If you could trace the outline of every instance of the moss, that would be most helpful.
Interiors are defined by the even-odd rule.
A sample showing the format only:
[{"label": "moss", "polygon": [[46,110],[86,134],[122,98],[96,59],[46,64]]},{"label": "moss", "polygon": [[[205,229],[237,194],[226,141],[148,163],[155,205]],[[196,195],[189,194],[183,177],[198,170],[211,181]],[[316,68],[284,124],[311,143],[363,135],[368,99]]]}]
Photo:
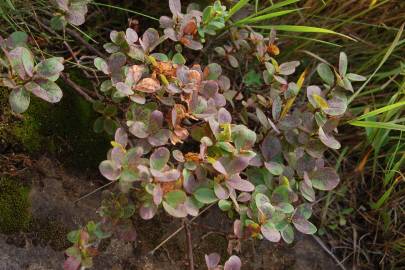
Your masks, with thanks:
[{"label": "moss", "polygon": [[[60,103],[54,104],[50,104],[32,95],[29,108],[23,115],[23,120],[17,119],[9,113],[8,97],[8,93],[0,88],[0,104],[2,105],[4,118],[1,122],[0,127],[0,138],[9,143],[12,141],[19,146],[31,154],[39,154],[45,152],[51,153],[66,165],[79,170],[88,169],[94,170],[105,157],[109,147],[110,138],[105,134],[95,134],[92,128],[94,121],[98,117],[97,113],[93,111],[91,104],[86,101],[75,92],[58,81],[63,90],[64,95]],[[77,81],[85,81],[80,78],[80,74],[71,74]]]},{"label": "moss", "polygon": [[20,231],[25,230],[28,226],[30,222],[31,217],[29,209],[30,205],[29,200],[29,188],[19,184],[16,180],[11,178],[1,177],[0,180],[0,232],[5,233],[11,233]]},{"label": "moss", "polygon": [[34,244],[47,245],[51,246],[55,250],[63,250],[70,246],[66,236],[69,231],[64,224],[59,221],[55,220],[47,219],[45,220],[33,219],[29,228],[29,231],[35,233]]},{"label": "moss", "polygon": [[33,100],[30,105],[29,111],[25,114],[23,120],[18,122],[14,122],[13,126],[10,132],[15,139],[16,140],[23,145],[26,150],[31,153],[34,153],[39,151],[43,142],[43,138],[41,132],[42,123],[36,119],[36,115],[45,113],[47,111],[46,104]]}]

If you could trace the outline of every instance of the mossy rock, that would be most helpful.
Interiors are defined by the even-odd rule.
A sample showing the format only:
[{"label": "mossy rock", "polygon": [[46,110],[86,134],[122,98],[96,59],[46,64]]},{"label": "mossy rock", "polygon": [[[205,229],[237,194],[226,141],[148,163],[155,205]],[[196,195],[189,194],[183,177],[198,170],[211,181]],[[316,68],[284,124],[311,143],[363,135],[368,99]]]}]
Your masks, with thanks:
[{"label": "mossy rock", "polygon": [[14,178],[1,177],[0,180],[0,233],[11,233],[25,230],[29,226],[31,218],[30,211],[29,192],[29,188],[20,184]]},{"label": "mossy rock", "polygon": [[62,87],[64,95],[61,101],[56,104],[50,104],[32,95],[29,109],[23,115],[23,119],[15,119],[9,111],[8,96],[5,89],[1,89],[0,103],[3,107],[3,114],[5,119],[0,126],[0,139],[9,143],[12,142],[19,147],[22,146],[23,150],[33,155],[40,154],[46,152],[55,156],[65,165],[69,166],[81,171],[84,169],[95,170],[98,165],[106,156],[111,138],[105,134],[95,134],[92,128],[94,121],[98,117],[97,113],[93,111],[92,105],[68,87],[64,86],[59,80],[58,82]]}]

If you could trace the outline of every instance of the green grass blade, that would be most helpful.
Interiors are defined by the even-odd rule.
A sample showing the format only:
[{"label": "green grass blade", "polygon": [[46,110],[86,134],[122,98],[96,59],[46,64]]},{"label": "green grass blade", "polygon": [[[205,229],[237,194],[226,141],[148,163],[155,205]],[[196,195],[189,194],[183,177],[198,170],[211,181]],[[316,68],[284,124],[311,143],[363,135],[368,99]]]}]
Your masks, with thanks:
[{"label": "green grass blade", "polygon": [[283,16],[297,11],[300,9],[294,9],[292,10],[285,10],[271,13],[255,17],[250,18],[246,18],[238,21],[233,24],[236,25],[249,24],[259,22],[265,20],[271,19],[277,17]]},{"label": "green grass blade", "polygon": [[353,38],[343,34],[330,30],[323,28],[313,27],[309,26],[289,25],[268,25],[264,26],[252,26],[253,28],[266,29],[271,30],[269,29],[274,29],[280,31],[294,32],[309,33],[314,33],[331,34],[338,35],[349,39],[355,41]]},{"label": "green grass blade", "polygon": [[83,35],[90,40],[97,44],[99,43],[86,33],[76,26],[72,24],[69,25],[72,26],[74,28]]},{"label": "green grass blade", "polygon": [[364,121],[351,121],[353,122],[349,122],[349,124],[354,126],[365,127],[381,129],[387,129],[392,130],[405,131],[405,125],[402,125],[389,122],[382,122]]},{"label": "green grass blade", "polygon": [[390,188],[386,190],[382,196],[380,197],[376,203],[372,202],[370,204],[371,208],[375,210],[381,208],[383,205],[389,198],[396,185],[399,183],[399,179],[397,179],[390,187]]},{"label": "green grass blade", "polygon": [[379,64],[375,70],[357,91],[349,98],[348,103],[349,105],[357,96],[368,84],[375,75],[384,64],[389,57],[391,55],[398,44],[399,41],[402,35],[404,29],[405,23],[403,23],[400,28],[394,40],[391,44],[380,63]]},{"label": "green grass blade", "polygon": [[302,36],[294,35],[277,34],[278,37],[285,37],[293,39],[297,39],[313,41],[314,42],[324,44],[329,46],[338,47],[342,47],[341,45],[334,43],[326,41],[313,38],[306,37]]},{"label": "green grass blade", "polygon": [[301,1],[299,0],[287,0],[275,4],[254,13],[244,18],[243,20],[247,20],[259,15],[264,14],[276,9],[292,4]]},{"label": "green grass blade", "polygon": [[250,0],[242,0],[238,1],[235,5],[234,4],[230,10],[229,9],[228,15],[225,19],[226,22],[230,17],[231,17],[238,11],[246,5],[247,5]]},{"label": "green grass blade", "polygon": [[6,2],[8,5],[10,9],[15,10],[16,10],[12,2],[10,1],[12,0],[6,0]]},{"label": "green grass blade", "polygon": [[390,111],[395,109],[397,108],[405,105],[405,101],[400,101],[402,102],[399,102],[389,105],[383,107],[372,111],[362,115],[361,116],[356,118],[355,120],[360,120],[373,116],[380,114],[384,112]]},{"label": "green grass blade", "polygon": [[300,1],[301,0],[287,0],[271,5],[271,6],[259,11],[254,15],[259,15],[265,13],[266,13],[273,10],[286,6]]},{"label": "green grass blade", "polygon": [[124,11],[142,16],[156,21],[159,21],[159,19],[146,14],[128,9],[117,6],[102,3],[94,2],[89,2],[97,6],[101,6],[115,9],[119,10]]}]

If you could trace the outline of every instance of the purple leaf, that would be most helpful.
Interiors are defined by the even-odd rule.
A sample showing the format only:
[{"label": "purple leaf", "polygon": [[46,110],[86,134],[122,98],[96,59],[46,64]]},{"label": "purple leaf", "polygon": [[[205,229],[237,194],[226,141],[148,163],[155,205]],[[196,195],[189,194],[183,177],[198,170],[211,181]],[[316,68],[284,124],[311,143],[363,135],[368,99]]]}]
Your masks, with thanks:
[{"label": "purple leaf", "polygon": [[180,0],[169,0],[169,8],[171,12],[174,16],[179,16],[177,15],[181,14],[181,4]]},{"label": "purple leaf", "polygon": [[340,149],[341,145],[332,135],[328,134],[326,134],[322,128],[323,127],[319,127],[318,133],[319,135],[319,137],[323,144],[324,144],[330,148],[335,149]]},{"label": "purple leaf", "polygon": [[224,270],[240,270],[242,265],[241,261],[239,257],[235,255],[233,255],[225,262],[224,266]]},{"label": "purple leaf", "polygon": [[127,146],[128,140],[128,135],[123,128],[118,128],[116,131],[114,140],[125,148]]},{"label": "purple leaf", "polygon": [[331,190],[335,188],[339,183],[340,179],[338,174],[336,173],[335,169],[328,167],[323,167],[325,168],[320,168],[309,175],[309,177],[311,180],[313,187],[320,190]]},{"label": "purple leaf", "polygon": [[163,191],[160,185],[158,184],[154,187],[153,192],[153,200],[155,204],[156,205],[160,205],[160,204],[162,201],[163,195]]},{"label": "purple leaf", "polygon": [[220,125],[223,124],[230,123],[232,122],[232,118],[230,113],[224,108],[220,108],[218,111],[218,122]]},{"label": "purple leaf", "polygon": [[172,151],[172,155],[174,159],[175,159],[179,162],[185,162],[185,159],[183,153],[179,150],[176,149]]},{"label": "purple leaf", "polygon": [[187,216],[188,214],[186,206],[183,204],[178,205],[176,208],[173,207],[169,204],[164,201],[163,202],[163,207],[167,213],[174,217],[181,218],[183,218]]},{"label": "purple leaf", "polygon": [[118,179],[121,173],[121,170],[117,168],[117,167],[113,161],[109,160],[105,160],[101,162],[99,166],[99,169],[102,175],[109,180],[114,181]]},{"label": "purple leaf", "polygon": [[212,253],[208,255],[205,255],[205,261],[208,268],[208,270],[214,270],[217,265],[219,264],[220,260],[220,255],[217,253]]},{"label": "purple leaf", "polygon": [[242,222],[238,219],[234,221],[233,227],[233,231],[236,237],[240,239],[243,237],[242,228]]},{"label": "purple leaf", "polygon": [[173,27],[174,21],[173,23],[173,19],[167,16],[161,16],[159,19],[160,27],[163,28],[169,28]]},{"label": "purple leaf", "polygon": [[272,136],[273,135],[268,134],[263,141],[260,147],[262,154],[265,160],[269,161],[281,153],[282,147],[280,140],[276,137]]},{"label": "purple leaf", "polygon": [[250,182],[241,178],[238,174],[234,174],[236,175],[232,175],[226,182],[229,186],[235,189],[240,191],[251,192],[255,189],[254,185]]},{"label": "purple leaf", "polygon": [[148,138],[148,142],[153,146],[161,146],[166,144],[170,136],[170,131],[167,129],[161,129],[149,137]]},{"label": "purple leaf", "polygon": [[177,169],[173,169],[162,172],[151,169],[151,171],[157,181],[162,182],[170,182],[175,181],[180,177],[180,173]]},{"label": "purple leaf", "polygon": [[121,146],[117,146],[112,149],[110,154],[110,158],[114,163],[118,169],[122,167],[121,166],[124,160],[126,155],[125,152]]},{"label": "purple leaf", "polygon": [[279,232],[272,223],[268,222],[267,223],[261,226],[261,232],[266,239],[272,242],[279,242],[281,238],[281,236]]},{"label": "purple leaf", "polygon": [[148,28],[144,33],[142,36],[142,38],[140,41],[140,43],[144,51],[148,53],[154,49],[154,47],[158,45],[159,38],[159,34],[156,30],[152,28]]},{"label": "purple leaf", "polygon": [[147,130],[146,126],[143,122],[137,121],[138,122],[134,122],[130,125],[129,130],[132,134],[139,138],[143,139],[148,137],[149,135],[149,134]]},{"label": "purple leaf", "polygon": [[115,86],[118,91],[119,92],[124,96],[128,96],[134,94],[134,93],[129,85],[126,84],[122,82],[118,82]]},{"label": "purple leaf", "polygon": [[132,30],[134,29],[128,28],[127,27],[126,34],[126,39],[129,44],[135,43],[138,39],[138,35],[137,35],[136,31]]},{"label": "purple leaf", "polygon": [[140,207],[139,212],[139,213],[142,219],[147,220],[148,220],[152,219],[155,215],[157,211],[157,210],[156,206],[155,206],[150,203],[145,203]]},{"label": "purple leaf", "polygon": [[282,107],[282,101],[280,97],[278,96],[273,100],[272,109],[272,114],[273,120],[277,121],[279,119]]},{"label": "purple leaf", "polygon": [[199,210],[199,209],[195,202],[193,198],[187,197],[186,202],[184,204],[186,208],[188,214],[192,216],[198,216]]},{"label": "purple leaf", "polygon": [[81,262],[77,259],[73,257],[68,257],[65,261],[63,265],[63,269],[66,270],[78,270],[80,266]]},{"label": "purple leaf", "polygon": [[295,228],[299,231],[305,234],[312,234],[316,233],[317,229],[313,224],[304,218],[300,216],[294,215],[292,221],[294,225]]},{"label": "purple leaf", "polygon": [[215,182],[214,183],[214,191],[216,196],[220,199],[228,199],[229,197],[229,193],[227,189],[220,184]]},{"label": "purple leaf", "polygon": [[300,64],[300,62],[298,61],[293,61],[289,62],[283,63],[279,66],[280,71],[278,72],[283,75],[290,75],[294,73],[295,72],[295,68],[299,66]]},{"label": "purple leaf", "polygon": [[242,202],[247,202],[251,200],[251,194],[246,192],[242,192],[238,195],[237,200],[237,201]]}]

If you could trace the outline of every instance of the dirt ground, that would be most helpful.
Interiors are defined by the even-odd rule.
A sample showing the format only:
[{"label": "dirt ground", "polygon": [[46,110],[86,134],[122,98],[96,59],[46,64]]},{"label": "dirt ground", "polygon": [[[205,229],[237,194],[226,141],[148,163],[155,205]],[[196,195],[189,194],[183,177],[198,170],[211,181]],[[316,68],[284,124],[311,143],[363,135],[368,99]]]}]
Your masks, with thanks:
[{"label": "dirt ground", "polygon": [[[105,183],[101,177],[90,177],[77,174],[69,174],[58,162],[42,156],[27,172],[31,188],[30,201],[31,199],[33,223],[27,232],[9,235],[0,235],[0,270],[52,270],[61,269],[64,258],[63,250],[69,246],[65,234],[92,219],[97,220],[96,210],[100,204],[101,196],[100,192],[86,198],[74,204],[77,199]],[[137,229],[137,241],[133,243],[126,243],[114,239],[106,241],[101,245],[101,255],[95,258],[94,270],[141,270],[188,269],[186,254],[186,239],[184,231],[180,233],[152,255],[148,255],[151,250],[181,225],[181,221],[171,219],[163,214],[150,221],[144,221],[134,216],[134,223]],[[276,270],[291,269],[296,270],[339,269],[334,262],[310,236],[298,235],[293,245],[281,244],[273,244],[267,241],[247,241],[242,244],[240,257],[243,263],[243,269],[250,270]],[[204,261],[204,253],[219,252],[224,260],[227,256],[228,241],[231,229],[231,223],[225,218],[223,213],[213,207],[197,219],[190,226],[194,245],[193,250],[196,269],[206,269]]]}]

